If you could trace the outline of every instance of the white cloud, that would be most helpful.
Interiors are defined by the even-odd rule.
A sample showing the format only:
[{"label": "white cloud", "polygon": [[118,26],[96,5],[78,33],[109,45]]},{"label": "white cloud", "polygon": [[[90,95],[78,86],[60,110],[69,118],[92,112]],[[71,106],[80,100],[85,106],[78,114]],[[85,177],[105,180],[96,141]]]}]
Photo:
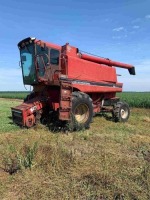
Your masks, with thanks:
[{"label": "white cloud", "polygon": [[117,27],[119,28],[114,28],[113,31],[120,32],[118,31],[123,31],[124,29],[124,27]]},{"label": "white cloud", "polygon": [[141,27],[136,25],[132,27],[135,29],[139,29]]},{"label": "white cloud", "polygon": [[118,40],[123,38],[127,38],[127,35],[124,35],[120,36],[112,36],[112,39],[118,39]]},{"label": "white cloud", "polygon": [[138,23],[144,20],[144,18],[146,19],[150,19],[150,14],[146,15],[145,16],[145,17],[141,18],[137,18],[131,21],[131,23]]},{"label": "white cloud", "polygon": [[150,14],[148,15],[145,16],[146,19],[150,19]]},{"label": "white cloud", "polygon": [[123,37],[119,36],[113,36],[112,39],[121,39]]},{"label": "white cloud", "polygon": [[141,18],[137,18],[133,20],[132,19],[132,23],[137,23],[141,21]]}]

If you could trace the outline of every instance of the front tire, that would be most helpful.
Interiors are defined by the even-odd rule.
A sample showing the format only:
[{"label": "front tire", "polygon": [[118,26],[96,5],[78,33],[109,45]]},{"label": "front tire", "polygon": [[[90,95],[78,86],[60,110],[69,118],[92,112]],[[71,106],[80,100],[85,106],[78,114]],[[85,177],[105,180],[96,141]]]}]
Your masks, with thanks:
[{"label": "front tire", "polygon": [[118,103],[114,106],[113,115],[115,122],[126,122],[128,119],[130,115],[130,110],[128,104],[123,102],[116,102]]},{"label": "front tire", "polygon": [[93,116],[93,110],[92,99],[87,94],[80,92],[73,92],[72,95],[72,118],[71,122],[73,130],[75,130],[83,128],[89,128],[89,126],[92,120]]},{"label": "front tire", "polygon": [[24,103],[35,97],[35,93],[33,92],[32,92],[24,98]]}]

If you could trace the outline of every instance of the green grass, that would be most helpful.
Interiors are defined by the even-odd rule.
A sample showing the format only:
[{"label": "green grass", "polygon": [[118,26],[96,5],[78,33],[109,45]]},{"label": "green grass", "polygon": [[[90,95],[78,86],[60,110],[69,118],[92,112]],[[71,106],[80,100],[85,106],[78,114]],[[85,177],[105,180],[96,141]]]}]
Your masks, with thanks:
[{"label": "green grass", "polygon": [[11,91],[6,92],[8,91],[4,92],[0,91],[0,98],[4,98],[17,99],[23,99],[31,92],[19,92],[15,91],[9,92]]},{"label": "green grass", "polygon": [[9,107],[13,107],[20,104],[21,102],[22,101],[18,101],[10,100],[0,99],[0,133],[6,132],[19,130],[19,127],[15,126],[17,125],[12,124],[11,113],[11,108]]},{"label": "green grass", "polygon": [[150,108],[150,92],[125,92],[121,93],[118,93],[117,96],[119,96],[121,99],[122,100],[127,102],[130,106],[130,107],[145,108]]},{"label": "green grass", "polygon": [[3,125],[0,136],[0,189],[1,199],[61,199],[79,199],[92,200],[105,199],[112,200],[116,199],[133,200],[150,200],[150,137],[149,133],[150,127],[150,109],[145,109],[133,108],[131,111],[131,117],[127,123],[115,123],[107,118],[100,116],[95,117],[90,129],[83,131],[65,134],[62,132],[55,134],[49,131],[47,127],[40,125],[31,129],[22,129],[9,123],[12,121],[8,118],[11,114],[10,107],[19,103],[14,101],[0,99],[0,107],[2,112],[1,116],[0,127]]}]

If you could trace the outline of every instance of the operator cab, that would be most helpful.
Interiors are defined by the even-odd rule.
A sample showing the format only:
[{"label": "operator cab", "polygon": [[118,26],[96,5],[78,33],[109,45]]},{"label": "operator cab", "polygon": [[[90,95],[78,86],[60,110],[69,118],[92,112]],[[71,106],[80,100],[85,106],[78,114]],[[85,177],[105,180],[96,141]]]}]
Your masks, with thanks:
[{"label": "operator cab", "polygon": [[54,75],[56,71],[59,71],[60,50],[60,47],[49,43],[47,44],[43,42],[40,40],[36,40],[36,38],[30,38],[30,37],[25,39],[18,43],[18,45],[20,52],[21,64],[23,79],[24,84],[27,85],[35,85],[40,83],[43,84],[52,84],[53,81],[54,83]]}]

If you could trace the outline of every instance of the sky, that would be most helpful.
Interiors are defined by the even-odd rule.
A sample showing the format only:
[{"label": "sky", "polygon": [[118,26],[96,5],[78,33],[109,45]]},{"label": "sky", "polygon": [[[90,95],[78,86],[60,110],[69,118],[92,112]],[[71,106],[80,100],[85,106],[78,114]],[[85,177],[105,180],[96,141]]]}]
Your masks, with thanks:
[{"label": "sky", "polygon": [[23,84],[21,70],[19,66],[19,51],[17,47],[18,42],[27,37],[32,37],[56,44],[63,45],[68,42],[73,46],[77,47],[81,50],[114,60],[135,65],[136,76],[130,75],[126,69],[121,69],[117,68],[117,74],[122,75],[118,77],[118,82],[122,82],[124,84],[123,89],[125,91],[150,91],[150,0],[85,0],[57,0],[53,1],[49,0],[27,0],[23,1],[19,0],[1,0],[0,7],[0,91],[24,91],[25,89]]}]

